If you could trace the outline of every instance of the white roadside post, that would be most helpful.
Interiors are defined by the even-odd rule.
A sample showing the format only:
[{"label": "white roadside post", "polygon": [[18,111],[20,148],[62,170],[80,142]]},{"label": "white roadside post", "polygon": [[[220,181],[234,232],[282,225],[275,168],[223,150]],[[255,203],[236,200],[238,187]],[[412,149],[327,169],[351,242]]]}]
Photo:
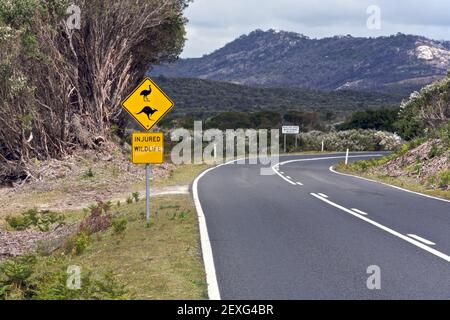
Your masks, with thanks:
[{"label": "white roadside post", "polygon": [[349,155],[349,150],[348,148],[346,152],[345,165],[347,166],[348,165]]},{"label": "white roadside post", "polygon": [[321,151],[324,152],[324,142],[322,139],[322,144]]}]

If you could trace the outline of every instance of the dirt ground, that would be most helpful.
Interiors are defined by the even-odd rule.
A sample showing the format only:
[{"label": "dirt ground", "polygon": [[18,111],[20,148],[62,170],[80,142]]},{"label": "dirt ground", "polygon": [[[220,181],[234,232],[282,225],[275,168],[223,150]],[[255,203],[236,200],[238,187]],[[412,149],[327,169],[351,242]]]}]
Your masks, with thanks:
[{"label": "dirt ground", "polygon": [[[88,152],[80,153],[61,160],[51,160],[44,162],[36,162],[34,171],[38,173],[36,176],[24,183],[19,183],[12,186],[6,186],[0,187],[0,224],[6,216],[20,213],[32,208],[60,211],[82,209],[99,200],[104,201],[112,200],[116,201],[128,199],[134,191],[142,193],[145,188],[145,174],[144,167],[132,164],[128,157],[115,149],[111,156],[103,153]],[[170,177],[177,168],[172,164],[152,165],[152,184]],[[164,190],[152,190],[162,192]]]}]

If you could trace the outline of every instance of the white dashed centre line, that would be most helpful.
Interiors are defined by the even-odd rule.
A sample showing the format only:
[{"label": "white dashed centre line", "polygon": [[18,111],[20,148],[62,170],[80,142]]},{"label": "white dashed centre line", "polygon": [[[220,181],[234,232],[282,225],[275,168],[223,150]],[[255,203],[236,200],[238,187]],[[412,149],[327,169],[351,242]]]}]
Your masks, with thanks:
[{"label": "white dashed centre line", "polygon": [[[426,245],[422,242],[415,240],[392,229],[370,219],[364,216],[344,207],[314,193],[311,193],[312,196],[334,207],[350,214],[360,219],[393,235],[401,239],[434,255],[450,263],[450,256],[443,253],[437,250]],[[424,240],[426,239],[420,238]]]},{"label": "white dashed centre line", "polygon": [[365,216],[369,215],[367,213],[355,208],[350,209],[354,211],[356,211],[354,212],[364,215]]},{"label": "white dashed centre line", "polygon": [[418,236],[414,234],[407,234],[408,236],[424,243],[428,245],[432,245],[433,246],[437,244],[428,240]]}]

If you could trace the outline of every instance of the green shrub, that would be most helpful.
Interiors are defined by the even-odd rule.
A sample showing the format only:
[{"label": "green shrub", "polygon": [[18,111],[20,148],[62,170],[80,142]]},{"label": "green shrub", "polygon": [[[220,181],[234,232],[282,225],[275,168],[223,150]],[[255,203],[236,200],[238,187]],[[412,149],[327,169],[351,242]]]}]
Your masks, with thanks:
[{"label": "green shrub", "polygon": [[107,230],[111,225],[111,219],[112,219],[111,215],[107,213],[111,205],[112,204],[106,204],[100,201],[99,201],[97,205],[91,207],[91,211],[89,216],[85,217],[81,222],[79,226],[79,230],[83,232],[87,235],[91,235],[101,231]]},{"label": "green shrub", "polygon": [[120,284],[115,278],[112,273],[105,273],[98,276],[89,271],[81,273],[81,288],[78,290],[68,289],[67,282],[69,276],[67,273],[67,267],[63,267],[56,271],[46,273],[38,277],[35,282],[35,286],[36,288],[31,298],[34,300],[111,300],[126,299],[127,291],[124,285]]},{"label": "green shrub", "polygon": [[66,263],[60,258],[53,260],[46,260],[46,264],[43,268],[37,269],[37,257],[30,255],[6,261],[0,264],[0,299],[41,300],[101,300],[126,299],[128,292],[123,284],[119,283],[115,278],[113,274],[109,272],[99,274],[88,271],[81,271],[81,288],[78,290],[71,289],[66,285],[69,278],[68,269]]},{"label": "green shrub", "polygon": [[122,234],[126,231],[127,226],[127,222],[126,218],[117,218],[112,221],[113,233],[117,235]]},{"label": "green shrub", "polygon": [[445,170],[439,174],[439,187],[442,188],[448,188],[450,185],[450,170]]},{"label": "green shrub", "polygon": [[0,299],[9,299],[26,298],[30,297],[33,286],[28,282],[34,271],[37,260],[34,255],[26,255],[12,260],[8,260],[0,264]]},{"label": "green shrub", "polygon": [[139,192],[135,192],[133,193],[132,194],[132,198],[133,198],[135,202],[139,202],[140,198],[140,194]]},{"label": "green shrub", "polygon": [[65,253],[71,255],[76,256],[80,255],[85,252],[89,244],[89,236],[84,232],[79,232],[79,233],[69,238],[66,242],[64,248]]},{"label": "green shrub", "polygon": [[133,199],[134,198],[131,197],[127,198],[126,203],[128,204],[132,204],[133,203]]},{"label": "green shrub", "polygon": [[103,209],[105,213],[109,213],[107,212],[110,211],[113,206],[113,205],[112,201],[107,201],[109,202],[103,203]]},{"label": "green shrub", "polygon": [[31,225],[31,223],[26,217],[22,216],[8,216],[7,218],[6,216],[6,221],[10,227],[14,230],[18,231],[22,231],[28,229]]},{"label": "green shrub", "polygon": [[86,171],[85,172],[83,176],[85,178],[92,178],[96,175],[95,174],[92,169],[93,168],[90,168]]},{"label": "green shrub", "polygon": [[439,136],[442,141],[447,148],[450,148],[450,120],[447,124],[443,125],[440,129]]},{"label": "green shrub", "polygon": [[21,216],[10,216],[6,218],[8,225],[14,230],[18,231],[22,231],[27,229],[31,227],[37,227],[41,231],[45,232],[49,231],[51,226],[57,223],[62,224],[65,219],[64,215],[55,212],[49,211],[39,211],[36,209],[31,209],[22,213]]},{"label": "green shrub", "polygon": [[430,150],[427,155],[429,159],[431,159],[441,155],[443,151],[437,144],[433,144]]}]

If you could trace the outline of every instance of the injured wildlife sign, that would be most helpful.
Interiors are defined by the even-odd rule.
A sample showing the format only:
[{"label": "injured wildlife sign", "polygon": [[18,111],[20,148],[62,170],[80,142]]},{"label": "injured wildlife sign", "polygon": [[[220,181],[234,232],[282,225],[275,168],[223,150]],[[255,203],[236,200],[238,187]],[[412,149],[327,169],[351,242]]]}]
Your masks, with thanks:
[{"label": "injured wildlife sign", "polygon": [[164,137],[162,133],[134,133],[132,137],[132,162],[135,164],[159,164],[163,163],[164,157]]},{"label": "injured wildlife sign", "polygon": [[122,106],[145,130],[149,131],[173,108],[174,104],[172,100],[149,78],[145,78],[126,99],[123,99]]}]

